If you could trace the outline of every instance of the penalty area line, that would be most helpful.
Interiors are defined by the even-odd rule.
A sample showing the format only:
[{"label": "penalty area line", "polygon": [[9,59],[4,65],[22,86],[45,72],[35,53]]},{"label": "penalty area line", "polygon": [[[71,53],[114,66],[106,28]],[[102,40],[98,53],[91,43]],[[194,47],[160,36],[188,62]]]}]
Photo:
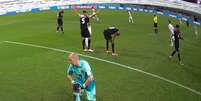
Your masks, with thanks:
[{"label": "penalty area line", "polygon": [[[151,73],[129,66],[115,62],[114,62],[107,60],[91,56],[78,53],[77,53],[78,55],[89,58],[96,60],[97,60],[108,63],[122,67],[128,69],[139,72],[143,74],[145,74],[152,77],[159,79],[163,81],[165,81],[169,83],[185,89],[191,92],[201,96],[201,92],[200,92],[196,90],[181,84],[174,81],[168,79],[164,77],[162,77],[158,75]],[[8,41],[2,41],[4,42],[0,42],[1,43],[6,43],[20,45],[32,47],[44,49],[50,50],[58,52],[67,53],[75,53],[77,52],[68,51],[60,49],[54,48],[43,46],[32,44],[24,43],[20,42]],[[136,66],[135,66],[134,67],[138,67]]]}]

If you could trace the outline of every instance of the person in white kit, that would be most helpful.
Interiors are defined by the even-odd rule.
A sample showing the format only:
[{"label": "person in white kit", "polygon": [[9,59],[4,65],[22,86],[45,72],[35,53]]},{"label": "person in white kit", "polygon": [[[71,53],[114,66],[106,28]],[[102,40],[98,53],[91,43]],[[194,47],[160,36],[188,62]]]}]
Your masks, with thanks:
[{"label": "person in white kit", "polygon": [[128,9],[127,13],[128,11],[129,18],[128,16],[129,23],[134,23],[132,15],[130,11]]},{"label": "person in white kit", "polygon": [[[97,15],[95,7],[92,7],[92,13],[91,17],[98,22],[99,22],[99,19]],[[90,35],[92,35],[92,29],[90,24],[89,23],[88,28]]]},{"label": "person in white kit", "polygon": [[98,16],[97,15],[96,8],[94,7],[92,7],[92,16],[93,14],[92,18],[98,22],[100,21]]},{"label": "person in white kit", "polygon": [[170,46],[173,47],[174,45],[174,27],[171,22],[172,21],[168,20],[169,24],[168,23],[168,27],[170,34],[170,43],[171,41]]}]

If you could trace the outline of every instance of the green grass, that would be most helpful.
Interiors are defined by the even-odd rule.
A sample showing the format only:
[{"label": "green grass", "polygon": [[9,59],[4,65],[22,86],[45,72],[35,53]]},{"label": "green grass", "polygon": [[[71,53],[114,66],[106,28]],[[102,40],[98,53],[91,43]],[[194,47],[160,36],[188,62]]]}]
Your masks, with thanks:
[{"label": "green grass", "polygon": [[[93,33],[92,40],[92,46],[95,51],[94,53],[84,53],[81,49],[81,40],[79,26],[79,18],[72,11],[68,10],[65,13],[64,26],[65,34],[57,33],[55,32],[56,24],[56,11],[49,11],[34,13],[22,13],[15,15],[10,15],[0,16],[0,42],[6,40],[33,44],[61,49],[69,51],[72,51],[120,63],[155,74],[184,85],[201,92],[201,67],[200,63],[201,57],[201,38],[196,40],[192,28],[187,28],[184,22],[181,26],[181,30],[185,40],[181,42],[181,54],[184,66],[180,66],[176,55],[171,61],[167,58],[173,50],[169,46],[169,35],[167,27],[167,19],[173,19],[174,24],[179,22],[177,20],[159,15],[159,23],[160,29],[158,35],[155,35],[152,28],[153,24],[153,14],[138,12],[134,13],[135,24],[128,24],[127,11],[107,10],[101,10],[99,14],[101,20],[101,24],[91,20]],[[0,101],[72,101],[72,94],[70,82],[66,79],[66,70],[68,66],[67,58],[68,54],[44,49],[20,45],[6,43],[2,43],[0,46]],[[159,79],[138,72],[100,61],[84,57],[90,64],[97,82],[97,101],[201,101],[201,96],[183,88]],[[104,52],[105,44],[102,33],[105,28],[113,25],[120,29],[121,36],[117,38],[116,43],[117,52],[119,53],[119,57],[114,57]],[[201,33],[201,29],[199,26],[199,33]],[[83,101],[87,101],[84,98]]]}]

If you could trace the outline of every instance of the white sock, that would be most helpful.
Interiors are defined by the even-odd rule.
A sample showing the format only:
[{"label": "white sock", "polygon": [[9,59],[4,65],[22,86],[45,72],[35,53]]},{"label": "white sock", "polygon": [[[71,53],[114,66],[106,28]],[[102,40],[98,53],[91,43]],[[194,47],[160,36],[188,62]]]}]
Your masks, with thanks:
[{"label": "white sock", "polygon": [[91,26],[88,26],[88,29],[91,36],[92,32]]},{"label": "white sock", "polygon": [[88,38],[85,38],[85,44],[88,50]]}]

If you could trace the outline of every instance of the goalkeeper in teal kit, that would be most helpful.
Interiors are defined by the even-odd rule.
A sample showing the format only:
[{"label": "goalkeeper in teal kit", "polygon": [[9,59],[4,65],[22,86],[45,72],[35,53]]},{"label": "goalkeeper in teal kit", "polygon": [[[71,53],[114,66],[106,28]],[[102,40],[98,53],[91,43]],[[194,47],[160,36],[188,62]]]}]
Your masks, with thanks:
[{"label": "goalkeeper in teal kit", "polygon": [[84,91],[85,93],[86,91],[87,99],[89,101],[96,101],[96,92],[95,79],[93,75],[90,67],[87,61],[86,61],[82,59],[80,59],[78,55],[74,53],[71,53],[68,58],[70,63],[69,67],[67,71],[67,78],[71,81],[73,88],[73,93],[74,101],[81,101],[80,97]]}]

